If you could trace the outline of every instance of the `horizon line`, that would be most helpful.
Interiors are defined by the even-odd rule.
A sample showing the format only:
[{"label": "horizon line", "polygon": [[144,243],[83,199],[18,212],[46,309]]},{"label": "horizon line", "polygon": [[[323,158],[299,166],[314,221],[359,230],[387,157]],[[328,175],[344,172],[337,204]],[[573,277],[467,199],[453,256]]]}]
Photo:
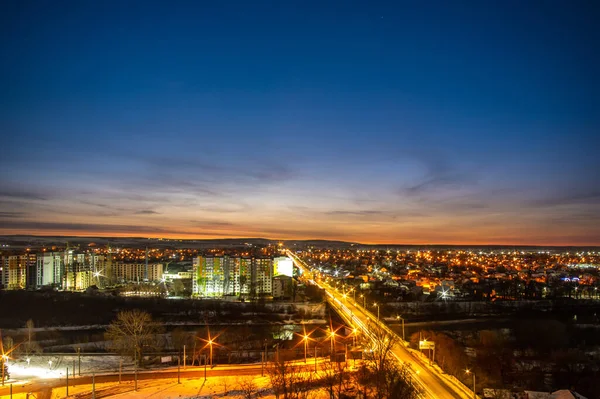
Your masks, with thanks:
[{"label": "horizon line", "polygon": [[416,243],[411,244],[405,243],[375,243],[349,241],[337,239],[308,238],[296,239],[278,239],[263,237],[225,237],[203,238],[189,238],[162,236],[153,237],[149,236],[111,235],[113,236],[95,235],[48,235],[26,234],[0,234],[0,237],[28,237],[51,238],[70,238],[109,239],[131,239],[154,240],[201,241],[228,240],[228,241],[239,240],[263,240],[275,242],[304,241],[314,241],[335,242],[353,245],[378,246],[401,246],[422,247],[433,246],[442,247],[446,246],[461,247],[466,247],[470,246],[477,247],[504,247],[565,248],[571,247],[600,248],[600,244],[513,244],[509,244],[487,243],[483,244],[475,243],[463,243],[459,244],[445,243]]}]

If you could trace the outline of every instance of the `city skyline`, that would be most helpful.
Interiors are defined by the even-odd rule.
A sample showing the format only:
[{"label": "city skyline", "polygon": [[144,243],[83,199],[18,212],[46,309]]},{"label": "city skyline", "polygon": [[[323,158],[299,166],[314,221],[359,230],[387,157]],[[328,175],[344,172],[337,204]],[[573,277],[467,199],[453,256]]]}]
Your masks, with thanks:
[{"label": "city skyline", "polygon": [[599,7],[594,3],[536,2],[402,4],[292,3],[274,5],[270,2],[213,4],[146,2],[62,3],[38,1],[30,3],[7,2],[0,5],[0,50],[10,61],[0,66],[4,95],[0,97],[0,128],[4,152],[0,158],[0,234],[213,238],[262,237],[276,239],[321,239],[398,244],[600,245],[600,158],[599,54],[597,42]]}]

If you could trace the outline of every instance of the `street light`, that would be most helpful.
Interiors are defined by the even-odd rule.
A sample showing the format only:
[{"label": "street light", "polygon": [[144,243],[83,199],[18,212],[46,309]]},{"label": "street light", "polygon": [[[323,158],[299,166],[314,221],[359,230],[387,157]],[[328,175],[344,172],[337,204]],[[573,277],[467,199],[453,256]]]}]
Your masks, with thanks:
[{"label": "street light", "polygon": [[[473,379],[473,398],[476,399],[476,377],[474,372],[472,372]],[[465,372],[467,375],[471,373],[471,371],[468,369],[466,369]]]},{"label": "street light", "polygon": [[379,323],[380,315],[380,311],[379,313],[380,308],[378,304],[376,302],[372,304],[374,305],[373,306],[377,307],[377,320]]},{"label": "street light", "polygon": [[332,355],[334,352],[334,343],[335,335],[335,331],[331,331],[330,334],[331,350]]},{"label": "street light", "polygon": [[364,294],[361,294],[360,297],[363,298],[363,308],[366,308],[366,298]]},{"label": "street light", "polygon": [[404,318],[399,315],[397,315],[396,318],[397,320],[401,320],[402,324],[402,333],[403,339],[405,342],[405,335],[404,322]]},{"label": "street light", "polygon": [[303,338],[304,340],[304,362],[307,363],[307,348],[309,336],[305,334]]},{"label": "street light", "polygon": [[353,345],[355,348],[356,344],[356,338],[358,331],[359,330],[355,327],[353,330]]},{"label": "street light", "polygon": [[210,361],[211,369],[213,366],[213,340],[209,338],[208,343],[210,350]]}]

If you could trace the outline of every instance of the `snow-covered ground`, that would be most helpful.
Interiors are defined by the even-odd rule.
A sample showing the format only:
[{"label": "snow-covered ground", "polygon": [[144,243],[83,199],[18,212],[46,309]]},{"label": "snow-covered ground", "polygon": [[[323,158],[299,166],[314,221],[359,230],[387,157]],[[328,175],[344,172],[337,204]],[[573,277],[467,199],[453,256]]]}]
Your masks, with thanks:
[{"label": "snow-covered ground", "polygon": [[[12,381],[21,383],[35,379],[41,379],[64,378],[68,368],[70,377],[72,376],[75,368],[75,373],[79,374],[79,364],[77,355],[56,356],[42,355],[36,355],[30,357],[28,362],[26,358],[8,361],[8,367],[10,375]],[[118,372],[121,361],[122,363],[122,371],[134,370],[134,365],[130,358],[111,355],[106,356],[81,356],[81,374],[86,375],[108,373],[114,373]]]},{"label": "snow-covered ground", "polygon": [[[248,384],[252,384],[256,393],[253,398],[274,399],[275,397],[270,386],[269,376],[261,377],[241,376],[239,377],[209,377],[206,381],[202,378],[182,378],[178,385],[177,379],[138,380],[137,391],[134,390],[134,382],[94,384],[96,398],[143,399],[147,398],[158,399],[213,399],[220,398],[245,399],[244,391]],[[69,396],[67,397],[65,387],[52,389],[50,399],[74,398],[79,399],[92,399],[92,384],[88,385],[80,385],[69,388]],[[330,396],[322,390],[315,390],[311,396],[315,399],[324,399]],[[13,395],[11,399],[32,399],[33,397],[23,393]],[[0,399],[9,399],[9,395],[2,395]]]},{"label": "snow-covered ground", "polygon": [[[232,398],[243,398],[242,385],[251,380],[265,399],[271,399],[275,397],[270,390],[268,377],[209,377],[206,381],[202,378],[198,379],[181,379],[181,384],[177,384],[177,379],[144,380],[138,381],[138,390],[134,391],[134,382],[95,384],[96,397],[126,398],[137,399],[149,398],[164,399],[210,399],[223,397]],[[92,398],[92,384],[69,387],[69,398],[85,399]],[[51,399],[62,399],[66,397],[66,388],[53,388]],[[27,399],[27,394],[13,394],[13,399]],[[8,399],[9,395],[3,395],[0,399]]]}]

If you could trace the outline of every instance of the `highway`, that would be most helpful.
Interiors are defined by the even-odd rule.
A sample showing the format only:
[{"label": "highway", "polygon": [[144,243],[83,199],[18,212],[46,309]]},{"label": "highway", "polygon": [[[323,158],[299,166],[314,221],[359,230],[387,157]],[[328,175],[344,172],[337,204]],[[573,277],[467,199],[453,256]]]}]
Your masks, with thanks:
[{"label": "highway", "polygon": [[[469,399],[473,398],[473,393],[461,384],[453,381],[446,375],[441,374],[435,369],[427,365],[407,348],[403,340],[373,314],[352,300],[349,295],[344,296],[328,284],[320,279],[311,279],[310,283],[315,284],[326,292],[329,304],[351,325],[359,329],[368,337],[372,337],[373,333],[369,328],[374,324],[397,338],[397,342],[392,351],[395,358],[402,363],[410,365],[413,380],[421,390],[421,394],[426,398],[443,399]],[[286,250],[287,254],[302,271],[308,275],[313,275],[313,270],[302,260],[289,250]]]}]

